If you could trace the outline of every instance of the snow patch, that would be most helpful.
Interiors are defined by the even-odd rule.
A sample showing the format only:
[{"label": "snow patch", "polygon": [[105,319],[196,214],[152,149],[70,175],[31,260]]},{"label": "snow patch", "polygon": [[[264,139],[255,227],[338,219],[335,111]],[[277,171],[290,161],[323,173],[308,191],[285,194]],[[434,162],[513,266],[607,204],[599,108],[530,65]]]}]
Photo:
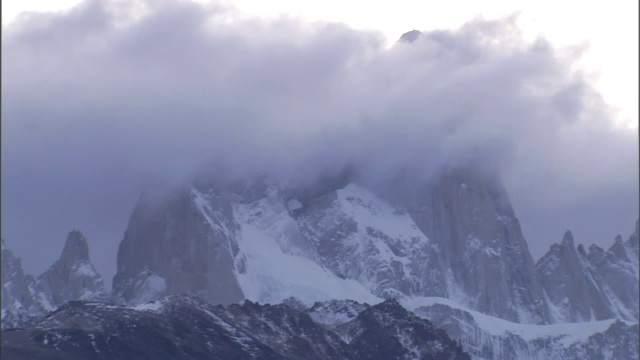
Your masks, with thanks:
[{"label": "snow patch", "polygon": [[290,211],[294,211],[302,208],[303,206],[301,202],[296,198],[292,199],[287,202],[287,206]]},{"label": "snow patch", "polygon": [[341,210],[358,224],[359,228],[365,229],[367,227],[378,230],[391,238],[403,240],[407,245],[412,246],[415,239],[422,243],[429,242],[428,238],[420,231],[409,214],[399,211],[366,189],[353,183],[351,183],[344,188],[337,191],[338,199]]},{"label": "snow patch", "polygon": [[618,320],[614,319],[579,323],[563,323],[547,325],[543,325],[516,323],[481,313],[461,306],[450,299],[435,297],[416,297],[402,300],[402,304],[408,309],[413,311],[420,317],[420,311],[415,312],[421,307],[425,307],[437,304],[441,304],[464,311],[470,314],[478,326],[489,334],[496,336],[503,336],[511,334],[516,335],[528,342],[539,339],[558,338],[563,347],[567,347],[579,342],[583,343],[587,341],[589,337],[595,334],[604,332]]},{"label": "snow patch", "polygon": [[163,309],[163,304],[161,300],[156,300],[158,301],[149,302],[144,304],[140,304],[135,306],[132,306],[131,309],[139,311],[147,311],[158,312]]},{"label": "snow patch", "polygon": [[196,206],[207,222],[214,230],[221,232],[227,236],[232,236],[233,232],[224,225],[224,222],[220,221],[221,219],[220,215],[213,210],[209,202],[210,195],[206,195],[200,192],[192,186],[191,188],[192,198]]},{"label": "snow patch", "polygon": [[368,302],[378,302],[382,300],[374,296],[361,284],[354,280],[342,279],[307,257],[304,250],[294,245],[297,228],[296,224],[284,207],[276,198],[267,198],[253,204],[236,204],[233,209],[241,229],[237,240],[240,250],[237,259],[242,259],[244,266],[243,272],[236,271],[236,276],[244,294],[247,299],[264,303],[279,303],[290,297],[294,297],[307,306],[311,306],[317,301],[336,299],[352,299]]},{"label": "snow patch", "polygon": [[294,297],[300,300],[305,305],[310,306],[316,302],[333,299],[355,299],[359,301],[378,302],[382,300],[372,295],[359,283],[354,280],[341,279],[311,260],[300,256],[283,253],[275,239],[252,225],[246,224],[241,224],[241,231],[242,235],[238,242],[245,261],[245,273],[236,275],[243,293],[247,299],[264,303],[279,303],[290,297]]},{"label": "snow patch", "polygon": [[95,277],[99,275],[97,273],[90,262],[86,261],[79,261],[74,264],[73,268],[75,272],[78,276]]}]

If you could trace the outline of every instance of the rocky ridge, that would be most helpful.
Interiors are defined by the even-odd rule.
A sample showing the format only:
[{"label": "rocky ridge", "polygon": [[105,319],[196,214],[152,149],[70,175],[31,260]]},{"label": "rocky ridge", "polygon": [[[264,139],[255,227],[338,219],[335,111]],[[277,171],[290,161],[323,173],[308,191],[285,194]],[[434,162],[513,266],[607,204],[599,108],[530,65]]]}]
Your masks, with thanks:
[{"label": "rocky ridge", "polygon": [[549,300],[555,322],[576,322],[616,318],[628,321],[637,321],[639,304],[638,265],[638,250],[633,241],[637,238],[638,227],[637,222],[635,231],[626,242],[618,235],[608,252],[595,245],[590,245],[588,253],[582,245],[575,246],[571,232],[567,231],[561,243],[553,245],[548,253],[541,258],[536,265],[544,286],[545,293]]},{"label": "rocky ridge", "polygon": [[428,320],[420,319],[392,300],[368,307],[354,318],[342,325],[349,327],[350,338],[346,339],[334,331],[314,321],[308,314],[293,309],[286,305],[261,305],[246,300],[242,305],[214,306],[192,296],[172,296],[154,302],[136,306],[117,306],[98,303],[72,302],[62,307],[32,327],[3,332],[1,351],[3,357],[39,359],[73,359],[118,358],[157,359],[161,358],[188,359],[220,358],[247,359],[404,359],[409,358],[432,359],[470,359],[456,342],[450,339],[444,331],[435,328]]}]

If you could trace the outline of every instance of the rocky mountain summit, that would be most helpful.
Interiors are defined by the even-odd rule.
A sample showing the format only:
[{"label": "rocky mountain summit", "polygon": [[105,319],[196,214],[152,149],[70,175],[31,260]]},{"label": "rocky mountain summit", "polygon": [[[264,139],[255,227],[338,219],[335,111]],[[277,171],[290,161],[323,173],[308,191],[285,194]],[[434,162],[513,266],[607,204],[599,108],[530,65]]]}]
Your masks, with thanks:
[{"label": "rocky mountain summit", "polygon": [[87,241],[79,231],[73,230],[68,236],[61,256],[49,269],[36,278],[25,273],[19,260],[2,242],[2,329],[25,325],[70,301],[85,300],[103,301],[108,299],[109,294],[105,288],[103,279],[96,271],[89,258],[89,253]]},{"label": "rocky mountain summit", "polygon": [[70,301],[83,300],[91,300],[96,301],[108,299],[108,293],[105,288],[103,279],[97,272],[94,267],[89,258],[89,250],[87,242],[83,235],[78,231],[73,230],[68,236],[62,253],[60,257],[50,268],[37,278],[36,287],[42,291],[53,308],[57,308],[65,304]]},{"label": "rocky mountain summit", "polygon": [[638,261],[639,256],[637,242],[638,224],[635,231],[625,243],[619,235],[607,252],[596,245],[591,245],[587,253],[582,245],[575,246],[572,234],[568,230],[560,244],[554,244],[548,253],[539,260],[536,266],[542,280],[544,287],[555,322],[577,322],[615,318],[631,321],[637,321],[639,304]]}]

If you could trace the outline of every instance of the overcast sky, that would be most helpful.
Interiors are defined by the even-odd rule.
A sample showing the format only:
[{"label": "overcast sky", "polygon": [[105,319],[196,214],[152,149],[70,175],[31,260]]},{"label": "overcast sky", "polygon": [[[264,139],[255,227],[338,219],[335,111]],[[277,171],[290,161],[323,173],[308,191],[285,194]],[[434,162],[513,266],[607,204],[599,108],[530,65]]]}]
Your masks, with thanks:
[{"label": "overcast sky", "polygon": [[492,19],[472,18],[455,28],[425,31],[413,44],[390,44],[383,32],[295,17],[253,17],[221,4],[166,1],[87,1],[66,12],[25,15],[2,29],[2,237],[35,276],[46,269],[60,254],[67,232],[78,228],[88,238],[94,263],[109,282],[114,274],[117,248],[138,195],[149,185],[179,181],[207,165],[235,173],[266,171],[285,177],[357,162],[373,176],[383,176],[405,168],[419,169],[415,175],[427,177],[442,165],[478,161],[500,173],[509,191],[534,259],[538,258],[570,228],[577,242],[608,247],[617,233],[628,237],[638,216],[638,133],[618,121],[620,113],[607,104],[589,73],[581,72],[580,61],[586,50],[585,43],[561,47],[542,37],[527,36],[515,15]]}]

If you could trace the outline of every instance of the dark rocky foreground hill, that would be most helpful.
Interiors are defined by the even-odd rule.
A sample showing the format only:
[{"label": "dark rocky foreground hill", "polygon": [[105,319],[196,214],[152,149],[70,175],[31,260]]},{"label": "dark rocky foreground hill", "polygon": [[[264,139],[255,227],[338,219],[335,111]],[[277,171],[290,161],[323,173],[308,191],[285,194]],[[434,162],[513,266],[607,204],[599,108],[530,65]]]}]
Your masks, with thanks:
[{"label": "dark rocky foreground hill", "polygon": [[[154,302],[136,306],[119,306],[102,303],[72,302],[62,307],[31,327],[4,331],[2,335],[1,359],[386,359],[471,359],[462,350],[460,345],[427,320],[421,319],[391,299],[374,306],[358,304],[360,310],[345,318],[341,313],[345,307],[324,306],[320,303],[308,311],[296,310],[288,305],[262,305],[248,301],[241,305],[213,306],[193,296],[182,295],[168,297]],[[325,319],[343,319],[338,324]],[[325,321],[315,321],[320,317]]]}]

